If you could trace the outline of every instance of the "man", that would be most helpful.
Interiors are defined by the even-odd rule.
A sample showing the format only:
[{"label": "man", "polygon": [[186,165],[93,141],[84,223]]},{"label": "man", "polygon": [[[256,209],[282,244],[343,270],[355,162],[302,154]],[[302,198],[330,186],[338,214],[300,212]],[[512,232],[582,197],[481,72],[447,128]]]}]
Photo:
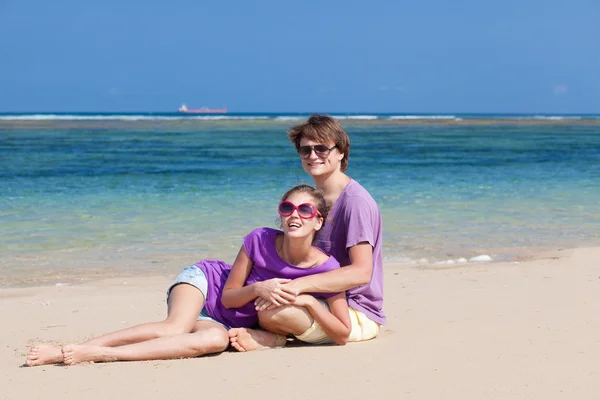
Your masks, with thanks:
[{"label": "man", "polygon": [[233,329],[229,331],[231,345],[239,351],[249,351],[264,347],[274,347],[284,345],[286,336],[290,334],[305,342],[314,344],[329,343],[327,335],[306,309],[293,305],[295,297],[301,293],[328,292],[339,292],[346,291],[352,325],[349,341],[360,341],[372,339],[378,335],[380,326],[387,322],[382,310],[383,302],[382,230],[381,215],[377,205],[366,189],[346,175],[350,150],[349,137],[338,121],[328,116],[314,114],[304,123],[292,128],[288,134],[302,161],[303,168],[314,180],[317,187],[322,190],[331,209],[326,222],[318,235],[317,245],[338,260],[343,268],[286,282],[274,283],[272,294],[268,299],[259,298],[255,303],[259,312],[260,326],[267,331],[244,329]]}]

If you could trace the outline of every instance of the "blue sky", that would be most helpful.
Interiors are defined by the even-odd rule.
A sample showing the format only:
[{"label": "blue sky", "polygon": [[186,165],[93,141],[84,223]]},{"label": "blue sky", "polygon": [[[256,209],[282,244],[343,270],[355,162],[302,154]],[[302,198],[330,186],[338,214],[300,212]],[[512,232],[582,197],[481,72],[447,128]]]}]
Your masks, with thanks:
[{"label": "blue sky", "polygon": [[600,0],[516,0],[326,1],[166,1],[110,0],[96,1],[0,0],[0,112],[60,111],[175,111],[183,101],[190,107],[226,107],[233,112],[493,112],[600,113]]}]

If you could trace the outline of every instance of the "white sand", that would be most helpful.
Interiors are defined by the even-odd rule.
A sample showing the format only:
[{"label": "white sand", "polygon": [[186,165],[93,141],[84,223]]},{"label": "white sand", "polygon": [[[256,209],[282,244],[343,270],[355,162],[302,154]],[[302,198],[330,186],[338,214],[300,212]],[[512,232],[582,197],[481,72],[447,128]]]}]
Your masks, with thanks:
[{"label": "white sand", "polygon": [[600,399],[600,248],[559,251],[551,257],[517,263],[502,263],[414,266],[386,263],[385,268],[385,308],[389,321],[379,338],[369,342],[327,347],[296,347],[247,353],[227,352],[217,356],[182,360],[31,367],[23,367],[29,344],[79,342],[92,336],[143,322],[162,319],[166,313],[165,290],[171,282],[171,278],[116,279],[69,286],[0,290],[0,297],[0,368],[1,374],[0,399],[177,399],[189,396],[199,399],[320,399],[527,399]]}]

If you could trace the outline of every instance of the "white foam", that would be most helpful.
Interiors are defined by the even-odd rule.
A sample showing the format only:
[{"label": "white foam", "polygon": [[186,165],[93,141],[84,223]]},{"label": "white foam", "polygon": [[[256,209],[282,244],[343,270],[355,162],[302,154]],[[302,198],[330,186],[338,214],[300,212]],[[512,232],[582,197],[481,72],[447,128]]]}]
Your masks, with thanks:
[{"label": "white foam", "polygon": [[271,118],[267,116],[233,116],[217,115],[209,116],[203,115],[205,116],[190,116],[182,117],[182,119],[186,119],[209,120],[266,120]]},{"label": "white foam", "polygon": [[454,115],[395,115],[388,118],[390,120],[462,120]]},{"label": "white foam", "polygon": [[534,119],[543,120],[579,120],[583,118],[579,116],[537,116],[537,115],[533,117]]},{"label": "white foam", "polygon": [[[268,115],[208,115],[186,114],[173,114],[171,115],[133,114],[105,114],[101,115],[61,114],[6,114],[0,115],[0,120],[15,121],[44,120],[72,120],[77,121],[100,120],[134,121],[153,120],[163,120],[167,121],[196,119],[197,120],[266,120],[293,121],[306,119],[308,115],[304,116]],[[459,121],[464,120],[454,115],[393,115],[389,116],[367,115],[333,115],[334,118],[341,120],[376,120],[380,119],[391,120],[437,120]],[[490,116],[489,118],[496,119],[527,120],[548,120],[552,121],[569,120],[579,120],[586,119],[595,120],[600,119],[599,115],[589,116],[532,115],[530,116],[517,115],[515,116]],[[476,117],[472,120],[480,119]],[[483,116],[480,118],[488,118]]]},{"label": "white foam", "polygon": [[469,259],[470,262],[488,262],[494,260],[488,255],[479,255]]},{"label": "white foam", "polygon": [[306,117],[292,116],[278,116],[274,118],[274,120],[287,121],[291,121],[302,120],[306,119]]},{"label": "white foam", "polygon": [[435,265],[452,265],[457,263],[454,260],[450,259],[448,260],[446,260],[434,262]]},{"label": "white foam", "polygon": [[343,115],[337,116],[339,115],[333,115],[332,117],[339,120],[374,120],[378,119],[378,116],[372,115]]}]

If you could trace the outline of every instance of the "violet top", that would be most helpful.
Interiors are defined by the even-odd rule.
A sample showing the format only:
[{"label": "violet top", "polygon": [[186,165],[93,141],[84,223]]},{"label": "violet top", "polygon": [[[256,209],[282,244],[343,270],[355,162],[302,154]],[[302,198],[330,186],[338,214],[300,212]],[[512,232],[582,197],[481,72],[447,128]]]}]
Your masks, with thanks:
[{"label": "violet top", "polygon": [[[245,283],[245,286],[258,282],[275,278],[288,279],[293,279],[305,276],[329,271],[341,267],[336,259],[330,256],[325,262],[310,268],[300,268],[283,261],[279,256],[276,250],[276,237],[284,232],[269,228],[259,228],[254,230],[244,238],[243,243],[244,248],[253,264],[253,266]],[[253,300],[242,307],[234,309],[227,309],[222,305],[221,298],[223,289],[232,266],[222,261],[212,260],[204,260],[195,264],[199,268],[205,273],[208,281],[208,291],[204,306],[210,316],[231,327],[252,327],[258,323],[258,317]],[[314,293],[314,297],[329,298],[338,293]]]},{"label": "violet top", "polygon": [[322,229],[318,232],[316,245],[337,259],[342,267],[351,265],[348,249],[362,242],[368,242],[372,247],[372,254],[373,270],[370,282],[365,285],[354,288],[347,291],[347,297],[349,306],[364,313],[370,319],[380,324],[385,324],[386,318],[383,312],[383,273],[382,250],[382,218],[377,204],[366,189],[357,182],[352,179],[346,186],[332,208]]}]

